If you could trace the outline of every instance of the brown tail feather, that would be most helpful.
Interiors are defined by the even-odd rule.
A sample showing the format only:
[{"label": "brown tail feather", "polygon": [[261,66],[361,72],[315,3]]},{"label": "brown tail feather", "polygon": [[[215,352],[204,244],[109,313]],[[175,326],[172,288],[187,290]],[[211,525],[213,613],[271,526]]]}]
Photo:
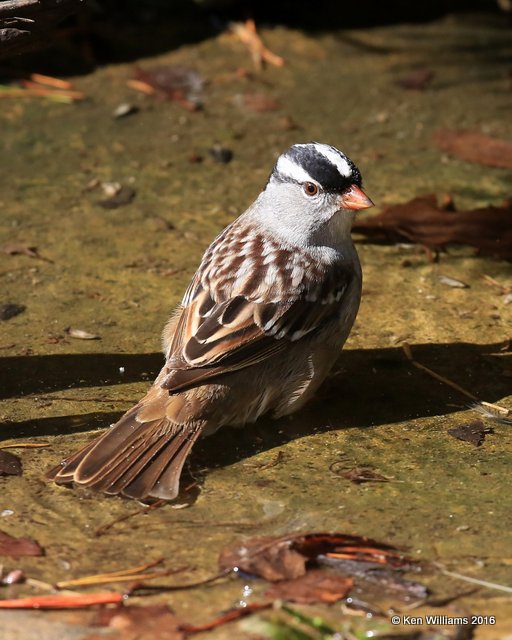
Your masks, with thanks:
[{"label": "brown tail feather", "polygon": [[[149,437],[142,439],[136,447],[130,447],[128,451],[124,450],[111,462],[98,469],[94,475],[83,478],[81,474],[81,464],[74,477],[77,482],[85,484],[95,490],[114,495],[120,493],[126,485],[130,484],[147,465],[153,462],[154,457],[166,446],[170,438],[170,434],[164,434],[155,441]],[[87,464],[87,459],[83,462]]]},{"label": "brown tail feather", "polygon": [[[123,489],[122,494],[127,497],[136,498],[144,491],[147,486],[152,487],[150,495],[155,498],[170,500],[177,496],[179,489],[179,481],[184,463],[193,445],[200,434],[200,429],[191,430],[187,429],[175,434],[172,442],[167,449],[163,450],[152,463],[127,486]],[[172,448],[172,452],[168,451]]]},{"label": "brown tail feather", "polygon": [[55,467],[48,471],[45,475],[48,480],[53,480],[59,484],[63,484],[73,482],[73,478],[75,470],[85,456],[96,444],[98,440],[97,438],[85,447],[77,452],[76,452],[60,463]]},{"label": "brown tail feather", "polygon": [[[131,420],[125,422],[124,416],[120,422],[98,439],[95,447],[85,456],[77,467],[74,475],[77,482],[89,485],[93,485],[98,478],[103,478],[111,474],[118,476],[128,470],[142,456],[152,447],[156,440],[155,435],[155,430],[166,425],[162,425],[162,421],[140,424]],[[118,437],[124,433],[124,440]]]},{"label": "brown tail feather", "polygon": [[65,460],[47,474],[47,478],[61,484],[74,482],[110,494],[120,494],[140,500],[150,497],[164,498],[170,500],[177,496],[179,489],[179,480],[185,459],[201,431],[201,425],[196,423],[178,426],[165,417],[145,422],[138,421],[138,406],[129,411],[112,427],[97,439]]}]

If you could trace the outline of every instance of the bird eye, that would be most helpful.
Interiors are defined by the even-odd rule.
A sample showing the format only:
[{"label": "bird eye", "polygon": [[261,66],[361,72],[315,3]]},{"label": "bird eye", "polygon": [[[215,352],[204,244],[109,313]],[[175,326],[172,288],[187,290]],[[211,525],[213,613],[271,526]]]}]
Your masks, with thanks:
[{"label": "bird eye", "polygon": [[318,192],[318,186],[315,184],[311,182],[308,182],[304,183],[304,190],[307,195],[311,196],[315,196]]}]

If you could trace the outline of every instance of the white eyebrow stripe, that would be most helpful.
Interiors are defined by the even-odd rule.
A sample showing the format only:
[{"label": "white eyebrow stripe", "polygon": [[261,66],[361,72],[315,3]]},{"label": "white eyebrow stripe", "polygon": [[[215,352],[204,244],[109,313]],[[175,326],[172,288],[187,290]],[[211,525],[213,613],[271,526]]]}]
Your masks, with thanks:
[{"label": "white eyebrow stripe", "polygon": [[278,173],[295,181],[300,182],[311,182],[318,184],[304,169],[285,156],[281,156],[278,161],[276,167]]},{"label": "white eyebrow stripe", "polygon": [[352,168],[344,157],[339,153],[327,145],[322,144],[318,143],[314,143],[315,148],[317,151],[319,153],[329,160],[338,170],[341,176],[348,178],[352,175]]}]

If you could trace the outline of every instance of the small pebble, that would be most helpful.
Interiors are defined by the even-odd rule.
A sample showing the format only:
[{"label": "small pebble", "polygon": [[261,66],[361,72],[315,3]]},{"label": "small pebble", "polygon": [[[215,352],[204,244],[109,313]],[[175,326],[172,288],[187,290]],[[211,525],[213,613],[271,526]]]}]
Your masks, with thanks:
[{"label": "small pebble", "polygon": [[453,288],[469,288],[470,285],[464,282],[452,277],[444,275],[439,275],[438,278],[441,283],[445,285],[449,286]]},{"label": "small pebble", "polygon": [[136,113],[140,110],[137,106],[129,103],[120,103],[113,112],[111,116],[115,119],[119,119]]},{"label": "small pebble", "polygon": [[[123,186],[113,194],[105,199],[97,202],[100,206],[106,209],[114,209],[129,204],[134,198],[137,192],[131,187]],[[117,185],[119,183],[112,183],[113,185]],[[101,186],[105,189],[104,185]]]},{"label": "small pebble", "polygon": [[227,164],[232,160],[233,156],[233,151],[227,148],[219,146],[220,145],[216,145],[209,150],[210,154],[216,162]]},{"label": "small pebble", "polygon": [[122,187],[121,183],[114,181],[104,181],[99,184],[105,196],[112,197],[116,195],[121,191]]},{"label": "small pebble", "polygon": [[70,337],[83,340],[96,340],[101,339],[99,335],[90,333],[86,331],[69,327],[64,330]]}]

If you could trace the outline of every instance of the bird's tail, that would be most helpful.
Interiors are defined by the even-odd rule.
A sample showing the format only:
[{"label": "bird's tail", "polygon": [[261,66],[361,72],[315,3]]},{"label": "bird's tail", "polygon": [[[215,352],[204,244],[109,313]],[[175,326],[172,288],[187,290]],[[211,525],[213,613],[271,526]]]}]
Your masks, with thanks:
[{"label": "bird's tail", "polygon": [[201,431],[201,425],[192,423],[181,425],[173,423],[165,414],[151,419],[143,420],[144,410],[139,404],[128,411],[117,423],[98,438],[79,451],[67,458],[47,473],[47,478],[59,484],[76,483],[107,494],[118,494],[140,500],[150,498],[173,499],[178,495],[180,477],[185,460]]}]

